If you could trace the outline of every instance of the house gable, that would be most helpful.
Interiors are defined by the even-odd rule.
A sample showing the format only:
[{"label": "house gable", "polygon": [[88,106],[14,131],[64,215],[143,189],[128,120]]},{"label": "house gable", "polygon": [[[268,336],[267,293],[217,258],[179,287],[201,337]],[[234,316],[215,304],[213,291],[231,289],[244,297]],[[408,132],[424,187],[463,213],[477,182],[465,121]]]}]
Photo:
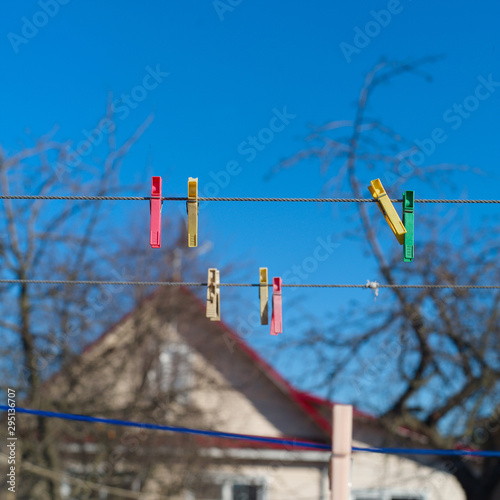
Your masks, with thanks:
[{"label": "house gable", "polygon": [[[118,410],[131,405],[131,401],[139,392],[146,397],[147,376],[162,354],[162,350],[167,350],[173,346],[186,345],[190,349],[192,367],[196,381],[191,390],[190,400],[205,417],[195,421],[209,428],[230,432],[267,435],[276,437],[291,436],[302,439],[326,442],[329,438],[329,422],[298,397],[298,393],[223,322],[211,322],[205,316],[204,304],[186,288],[163,288],[158,290],[106,333],[83,353],[68,375],[59,378],[56,390],[66,392],[70,400],[81,401],[89,391],[97,390],[101,395],[107,394],[106,402]],[[160,401],[155,417],[155,422],[164,417],[169,424],[178,423],[168,419],[172,414],[172,408],[179,406],[178,401]]]}]

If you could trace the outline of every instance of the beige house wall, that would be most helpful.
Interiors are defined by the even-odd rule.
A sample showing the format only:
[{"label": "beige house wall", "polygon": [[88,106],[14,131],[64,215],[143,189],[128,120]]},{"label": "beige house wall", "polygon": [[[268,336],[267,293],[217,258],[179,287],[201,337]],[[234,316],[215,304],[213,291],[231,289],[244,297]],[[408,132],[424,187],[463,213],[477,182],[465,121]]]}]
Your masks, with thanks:
[{"label": "beige house wall", "polygon": [[[328,473],[329,454],[320,452],[294,452],[292,457],[286,457],[285,453],[260,451],[260,460],[254,465],[248,463],[230,466],[222,464],[216,465],[206,472],[206,478],[218,484],[229,484],[233,481],[250,482],[264,485],[265,500],[330,500]],[[356,499],[358,494],[364,499],[373,498],[380,499],[393,498],[389,496],[379,496],[383,494],[415,497],[420,494],[424,500],[465,500],[465,496],[454,477],[426,466],[417,464],[407,459],[390,456],[359,453],[354,456],[352,470],[352,499]],[[196,500],[187,490],[184,495],[178,498],[185,500]],[[247,451],[249,456],[256,455],[255,450],[240,450],[240,457]],[[304,458],[312,459],[310,465],[302,463]],[[264,460],[269,464],[257,463]],[[363,442],[355,444],[361,446]]]}]

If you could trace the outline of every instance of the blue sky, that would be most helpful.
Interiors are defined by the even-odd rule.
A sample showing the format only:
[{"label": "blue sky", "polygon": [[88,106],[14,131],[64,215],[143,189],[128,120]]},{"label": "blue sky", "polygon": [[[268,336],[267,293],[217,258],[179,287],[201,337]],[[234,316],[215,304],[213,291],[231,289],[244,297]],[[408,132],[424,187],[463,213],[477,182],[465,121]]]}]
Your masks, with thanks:
[{"label": "blue sky", "polygon": [[[9,4],[0,21],[0,56],[4,69],[0,99],[0,142],[7,151],[15,151],[29,134],[36,137],[58,126],[57,138],[78,144],[103,118],[108,91],[115,95],[119,137],[126,137],[153,111],[154,122],[125,160],[121,183],[144,182],[144,195],[149,195],[151,174],[163,176],[163,195],[185,196],[188,176],[199,177],[200,195],[218,178],[220,196],[251,196],[316,197],[328,179],[314,163],[305,163],[264,180],[265,176],[279,160],[299,150],[308,125],[353,118],[354,106],[365,73],[382,57],[403,60],[441,54],[445,58],[429,67],[433,82],[406,76],[378,92],[370,112],[413,140],[427,138],[437,126],[446,130],[447,138],[428,160],[469,164],[482,168],[488,177],[460,176],[455,179],[470,198],[498,198],[496,185],[500,152],[496,145],[499,135],[500,87],[492,86],[491,95],[466,117],[451,119],[457,112],[445,113],[474,93],[481,78],[500,83],[500,70],[497,41],[500,6],[494,1],[439,3],[410,0],[331,2],[326,0],[275,2],[259,0],[200,0],[168,1],[26,0]],[[258,266],[268,266],[270,276],[281,276],[306,260],[320,243],[350,223],[340,212],[318,204],[210,204],[200,214],[199,241],[211,240],[214,248],[210,258],[215,268],[234,261],[249,264],[246,280],[258,280]],[[335,251],[303,280],[312,283],[363,283],[375,277],[373,262],[354,241],[336,241]],[[326,316],[350,298],[363,296],[372,301],[368,291],[310,291],[301,294],[303,310]],[[270,356],[273,341],[266,327],[258,327],[249,340]],[[247,312],[243,304],[258,304],[255,291],[241,292],[241,309],[228,311],[225,317],[234,323]],[[276,130],[266,143],[250,153],[249,138],[272,124]],[[114,224],[127,228],[129,218],[140,217],[132,207],[122,205]],[[363,46],[345,57],[345,43],[355,47],[355,35],[367,30],[373,34],[357,44]],[[177,218],[184,208],[171,202],[162,209]],[[148,249],[149,212],[144,205],[145,253]],[[473,222],[480,209],[463,207],[465,219]],[[285,335],[298,335],[285,311]],[[279,369],[292,376],[287,360],[279,360]],[[423,187],[416,197],[433,197],[432,189]],[[371,179],[384,175],[375,171]]]}]

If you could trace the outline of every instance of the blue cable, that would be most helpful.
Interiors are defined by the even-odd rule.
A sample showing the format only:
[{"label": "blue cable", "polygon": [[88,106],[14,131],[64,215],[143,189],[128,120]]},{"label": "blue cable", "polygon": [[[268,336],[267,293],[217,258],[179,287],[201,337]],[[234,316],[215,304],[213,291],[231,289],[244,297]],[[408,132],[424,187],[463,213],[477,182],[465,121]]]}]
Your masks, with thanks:
[{"label": "blue cable", "polygon": [[500,451],[484,451],[454,450],[425,449],[391,448],[370,448],[352,447],[352,451],[377,453],[401,455],[424,455],[447,456],[463,456],[486,457],[500,457]]},{"label": "blue cable", "polygon": [[[284,439],[205,430],[183,427],[167,426],[114,419],[110,419],[46,411],[29,409],[17,407],[16,412],[52,418],[57,418],[69,420],[90,422],[147,429],[224,438],[285,445],[293,448],[297,447],[331,451],[331,446],[318,443],[296,440],[286,440]],[[500,457],[500,451],[442,450],[401,448],[388,448],[352,447],[352,452],[365,452],[386,454],[409,455],[461,456],[490,457]],[[8,411],[10,406],[4,405],[0,405],[0,411]]]},{"label": "blue cable", "polygon": [[[23,413],[47,417],[106,424],[141,428],[153,430],[168,431],[180,433],[200,435],[225,438],[260,442],[285,445],[292,447],[302,447],[325,450],[331,450],[331,446],[316,443],[294,440],[288,440],[277,438],[255,436],[215,431],[204,430],[182,427],[167,426],[129,421],[102,418],[62,413],[37,410],[16,407],[15,411],[19,413]],[[0,411],[6,411],[10,408],[6,405],[0,405]]]}]

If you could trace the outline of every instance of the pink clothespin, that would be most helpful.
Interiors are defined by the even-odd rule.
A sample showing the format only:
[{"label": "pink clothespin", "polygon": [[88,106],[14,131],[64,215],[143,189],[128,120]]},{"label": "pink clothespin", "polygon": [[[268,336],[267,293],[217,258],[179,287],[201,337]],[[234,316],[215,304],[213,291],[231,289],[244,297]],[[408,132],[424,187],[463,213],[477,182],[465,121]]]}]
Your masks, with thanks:
[{"label": "pink clothespin", "polygon": [[150,244],[152,248],[161,248],[161,215],[162,201],[161,197],[162,185],[162,179],[158,176],[153,176],[152,179],[151,198],[150,203]]},{"label": "pink clothespin", "polygon": [[272,302],[273,310],[272,308],[271,327],[271,335],[276,335],[283,332],[282,319],[282,279],[278,277],[273,277],[273,293]]}]

